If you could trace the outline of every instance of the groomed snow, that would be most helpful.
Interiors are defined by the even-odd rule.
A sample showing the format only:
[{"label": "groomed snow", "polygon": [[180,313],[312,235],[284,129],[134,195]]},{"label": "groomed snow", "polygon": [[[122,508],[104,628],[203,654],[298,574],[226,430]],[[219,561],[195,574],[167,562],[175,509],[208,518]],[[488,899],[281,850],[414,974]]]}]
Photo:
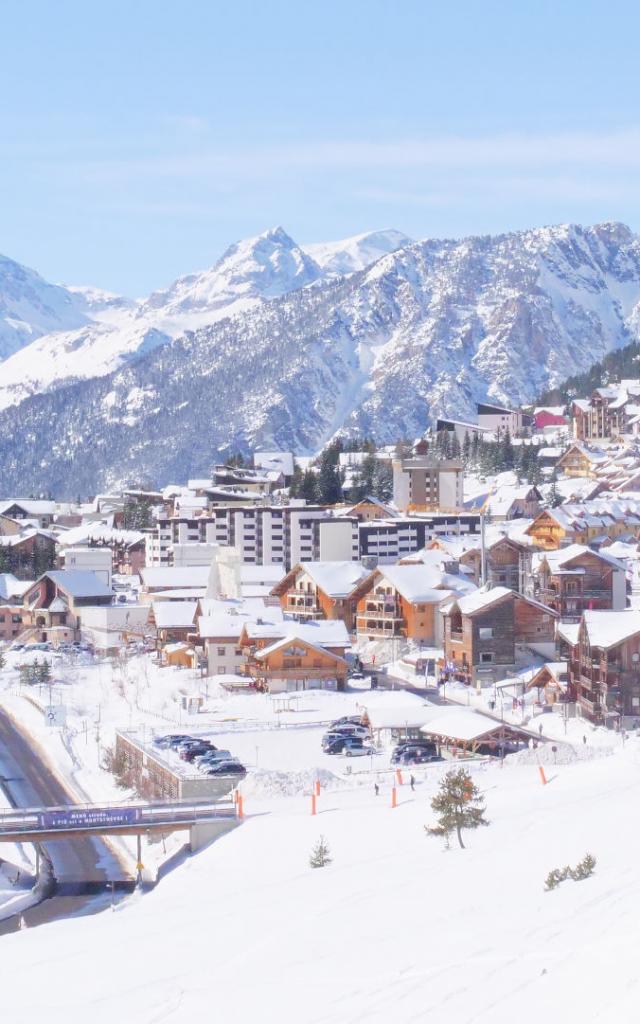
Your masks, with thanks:
[{"label": "groomed snow", "polygon": [[[467,836],[467,850],[445,850],[440,840],[426,837],[422,826],[433,819],[428,804],[437,780],[418,783],[415,794],[401,787],[398,808],[392,811],[388,784],[376,798],[370,786],[324,790],[314,819],[307,796],[260,799],[246,795],[246,822],[164,881],[154,892],[96,917],[68,921],[7,936],[3,941],[3,1009],[8,1019],[65,1024],[86,1021],[184,1022],[214,1018],[242,1023],[258,1019],[307,1024],[401,1024],[431,1020],[463,1024],[539,1024],[540,1019],[635,1023],[640,986],[636,950],[640,890],[633,851],[638,829],[630,809],[640,799],[640,740],[633,739],[611,757],[554,768],[545,787],[535,765],[478,768],[474,775],[486,798],[490,827]],[[550,868],[577,863],[589,850],[599,861],[593,878],[545,893],[542,883]],[[307,857],[320,834],[326,836],[334,861],[323,870],[311,870]]]}]

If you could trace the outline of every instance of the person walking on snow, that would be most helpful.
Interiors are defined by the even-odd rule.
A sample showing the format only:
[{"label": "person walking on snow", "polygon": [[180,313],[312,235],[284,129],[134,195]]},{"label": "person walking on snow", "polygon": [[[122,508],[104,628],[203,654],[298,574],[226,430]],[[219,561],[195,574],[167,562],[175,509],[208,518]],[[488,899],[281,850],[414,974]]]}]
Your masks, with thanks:
[{"label": "person walking on snow", "polygon": [[415,779],[413,775],[411,775],[410,778],[410,787],[412,791],[415,791]]},{"label": "person walking on snow", "polygon": [[374,783],[374,789],[376,797],[379,795],[379,787],[378,783]]}]

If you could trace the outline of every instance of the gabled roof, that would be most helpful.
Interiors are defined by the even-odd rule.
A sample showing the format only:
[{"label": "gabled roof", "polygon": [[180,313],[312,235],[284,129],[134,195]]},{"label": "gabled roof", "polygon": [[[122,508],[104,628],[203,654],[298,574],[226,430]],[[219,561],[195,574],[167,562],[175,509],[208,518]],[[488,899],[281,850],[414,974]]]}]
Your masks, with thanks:
[{"label": "gabled roof", "polygon": [[0,573],[0,599],[5,600],[13,598],[21,598],[25,592],[32,584],[31,582],[18,580],[12,573]]},{"label": "gabled roof", "polygon": [[102,582],[98,576],[93,571],[65,570],[56,570],[45,573],[41,579],[46,577],[52,580],[56,586],[74,598],[101,597],[113,596],[113,590]]},{"label": "gabled roof", "polygon": [[197,606],[197,601],[152,601],[153,615],[157,629],[186,628],[194,625]]},{"label": "gabled roof", "polygon": [[306,648],[330,658],[341,664],[346,664],[345,659],[335,654],[319,644],[315,644],[295,633],[293,633],[285,637],[256,652],[253,656],[257,660],[263,660],[276,651],[296,643],[300,643]]},{"label": "gabled roof", "polygon": [[541,560],[545,560],[549,566],[551,572],[567,567],[573,562],[584,555],[590,555],[622,571],[626,568],[620,561],[602,549],[596,550],[586,545],[578,544],[571,544],[564,548],[544,552],[541,556]]},{"label": "gabled roof", "polygon": [[640,611],[633,609],[627,609],[622,611],[608,611],[602,610],[584,611],[583,616],[583,622],[590,646],[606,650],[616,646],[633,636],[640,633]]},{"label": "gabled roof", "polygon": [[359,562],[349,561],[318,561],[298,563],[274,589],[277,592],[281,592],[288,580],[302,572],[307,573],[322,592],[335,599],[344,598],[351,594],[361,581],[370,574],[370,570],[365,569]]},{"label": "gabled roof", "polygon": [[438,603],[446,598],[452,592],[469,593],[475,589],[475,585],[459,576],[445,573],[434,567],[422,564],[379,566],[377,571],[403,598],[411,603]]},{"label": "gabled roof", "polygon": [[462,614],[471,616],[482,610],[503,600],[508,597],[515,596],[515,592],[506,587],[499,586],[486,590],[477,590],[473,593],[456,600],[445,609],[442,610],[448,615],[454,607],[458,607]]}]

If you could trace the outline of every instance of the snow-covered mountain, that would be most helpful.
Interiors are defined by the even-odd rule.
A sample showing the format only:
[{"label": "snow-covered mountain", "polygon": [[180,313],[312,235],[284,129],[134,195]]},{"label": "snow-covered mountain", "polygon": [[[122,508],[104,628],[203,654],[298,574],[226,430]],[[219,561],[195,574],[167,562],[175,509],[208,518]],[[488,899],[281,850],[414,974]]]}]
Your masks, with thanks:
[{"label": "snow-covered mountain", "polygon": [[281,227],[232,245],[209,270],[179,278],[167,289],[155,292],[149,298],[138,303],[98,289],[79,287],[57,290],[70,304],[76,319],[60,323],[55,334],[33,329],[32,337],[38,340],[25,348],[9,350],[0,375],[0,408],[15,404],[35,393],[41,393],[62,383],[105,375],[187,331],[209,325],[221,318],[247,311],[259,304],[317,281],[323,274],[318,264],[290,238]]},{"label": "snow-covered mountain", "polygon": [[414,240],[394,229],[365,233],[335,242],[316,243],[305,246],[306,251],[322,269],[324,276],[332,275],[344,275],[365,269],[381,257],[411,244]]},{"label": "snow-covered mountain", "polygon": [[0,254],[0,360],[4,359],[42,335],[55,331],[77,328],[86,323],[87,318],[81,301],[68,290],[60,286],[48,283],[36,272]]},{"label": "snow-covered mountain", "polygon": [[[220,318],[161,345],[151,337],[147,352],[110,374],[34,397],[0,413],[0,458],[3,491],[43,488],[62,494],[85,493],[143,475],[159,482],[204,474],[217,453],[255,446],[315,451],[337,431],[373,435],[380,443],[419,435],[436,415],[472,416],[476,401],[527,402],[543,389],[600,360],[608,352],[640,336],[640,240],[622,224],[603,224],[588,228],[567,225],[501,235],[415,243],[383,256],[366,269],[339,277],[319,275],[296,253],[283,259],[288,277],[307,284],[266,300],[237,281],[225,293],[257,301],[226,316],[228,305],[209,310],[206,298],[197,313]],[[159,307],[158,332],[171,318],[189,286],[182,284]],[[275,288],[271,270],[264,272],[269,290]],[[194,297],[181,310],[191,317]],[[214,307],[220,291],[215,283],[211,303]]]}]

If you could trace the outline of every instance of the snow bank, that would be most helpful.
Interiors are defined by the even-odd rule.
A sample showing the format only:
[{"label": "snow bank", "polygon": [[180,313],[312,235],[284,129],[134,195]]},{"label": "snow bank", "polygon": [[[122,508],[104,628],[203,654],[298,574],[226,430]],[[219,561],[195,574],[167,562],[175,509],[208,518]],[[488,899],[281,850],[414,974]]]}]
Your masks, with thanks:
[{"label": "snow bank", "polygon": [[311,793],[316,780],[320,781],[323,790],[337,790],[345,787],[348,783],[335,774],[325,769],[320,768],[297,771],[257,771],[248,776],[242,784],[241,789],[243,796],[266,797],[272,797],[293,796]]}]

